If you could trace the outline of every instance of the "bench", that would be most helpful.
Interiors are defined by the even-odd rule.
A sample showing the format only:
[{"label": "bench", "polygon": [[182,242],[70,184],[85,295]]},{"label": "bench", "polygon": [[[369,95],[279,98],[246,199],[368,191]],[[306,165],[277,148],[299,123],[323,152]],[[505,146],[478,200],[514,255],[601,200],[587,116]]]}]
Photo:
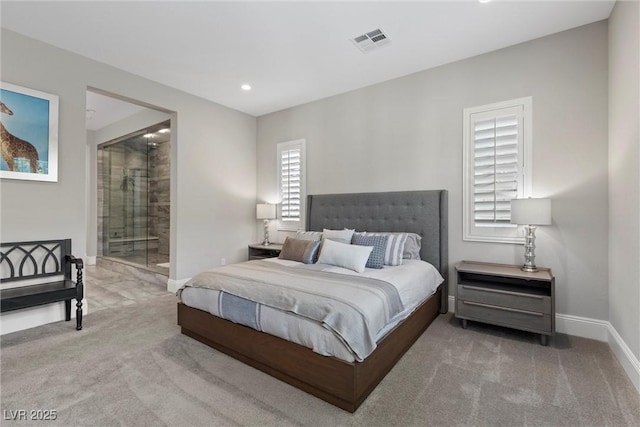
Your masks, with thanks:
[{"label": "bench", "polygon": [[[71,254],[71,239],[55,240],[5,243],[0,243],[0,281],[2,285],[0,292],[0,312],[5,312],[52,303],[65,301],[65,321],[71,321],[71,307],[72,299],[76,299],[76,330],[82,330],[83,269],[83,260],[75,257]],[[76,269],[76,282],[72,281],[72,267],[75,263]]]}]

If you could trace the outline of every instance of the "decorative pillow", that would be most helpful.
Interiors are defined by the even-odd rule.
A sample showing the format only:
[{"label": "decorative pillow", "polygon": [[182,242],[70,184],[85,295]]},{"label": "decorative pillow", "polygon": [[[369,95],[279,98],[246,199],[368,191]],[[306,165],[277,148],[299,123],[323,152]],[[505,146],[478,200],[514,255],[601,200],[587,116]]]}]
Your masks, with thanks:
[{"label": "decorative pillow", "polygon": [[373,248],[365,266],[369,268],[379,269],[383,268],[384,263],[384,259],[388,238],[388,236],[371,236],[363,235],[359,233],[354,233],[352,240],[352,244],[362,246],[372,246]]},{"label": "decorative pillow", "polygon": [[[406,240],[403,252],[403,259],[414,259],[421,260],[420,254],[422,237],[415,233],[407,233],[407,240]],[[384,235],[391,235],[404,234],[400,232],[380,232],[375,234]],[[364,234],[374,234],[365,232]]]},{"label": "decorative pillow", "polygon": [[294,238],[302,240],[318,240],[318,241],[322,239],[322,232],[316,231],[306,231],[298,230]]},{"label": "decorative pillow", "polygon": [[318,263],[333,265],[346,268],[361,273],[365,270],[366,263],[373,248],[372,246],[361,246],[342,243],[328,239],[323,241],[322,248],[318,259]]},{"label": "decorative pillow", "polygon": [[388,236],[387,244],[385,252],[384,265],[397,266],[402,264],[403,254],[408,235],[407,233],[376,232],[363,232],[364,236]]},{"label": "decorative pillow", "polygon": [[301,262],[305,264],[311,264],[315,263],[319,247],[321,242],[318,240],[313,241],[311,240],[305,240],[286,237],[281,251],[278,258],[287,260],[291,260]]},{"label": "decorative pillow", "polygon": [[323,240],[327,240],[327,239],[336,241],[347,244],[350,244],[355,230],[351,229],[336,230],[324,229],[323,228],[322,237]]}]

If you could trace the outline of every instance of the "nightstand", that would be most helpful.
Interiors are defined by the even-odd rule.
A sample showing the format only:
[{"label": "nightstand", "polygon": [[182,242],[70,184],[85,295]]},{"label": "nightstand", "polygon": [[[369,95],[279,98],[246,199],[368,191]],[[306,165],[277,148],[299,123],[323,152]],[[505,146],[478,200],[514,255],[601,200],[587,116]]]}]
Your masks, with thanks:
[{"label": "nightstand", "polygon": [[541,334],[541,345],[548,345],[548,337],[555,333],[555,279],[550,269],[539,267],[537,272],[526,272],[521,270],[520,266],[463,261],[455,265],[457,289],[455,316],[462,319],[462,327],[467,328],[467,319]]},{"label": "nightstand", "polygon": [[266,246],[260,243],[248,245],[248,260],[255,260],[276,257],[278,257],[282,249],[282,244],[276,243],[272,243]]}]

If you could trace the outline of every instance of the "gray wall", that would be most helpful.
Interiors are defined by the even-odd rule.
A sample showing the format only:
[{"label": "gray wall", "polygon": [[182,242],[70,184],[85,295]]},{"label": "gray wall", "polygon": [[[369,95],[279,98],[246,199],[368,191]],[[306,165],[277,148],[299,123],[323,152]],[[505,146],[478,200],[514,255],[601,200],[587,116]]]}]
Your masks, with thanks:
[{"label": "gray wall", "polygon": [[[449,191],[450,257],[451,265],[463,259],[522,264],[524,249],[518,245],[463,242],[462,235],[462,108],[528,96],[533,96],[533,196],[553,198],[553,226],[538,228],[536,264],[553,268],[557,285],[557,310],[561,313],[598,319],[608,319],[607,170],[607,23],[603,21],[354,91],[267,115],[258,118],[258,200],[270,200],[276,192],[276,142],[307,138],[307,190],[309,194],[445,188]],[[285,238],[275,235],[273,241]]]},{"label": "gray wall", "polygon": [[[173,113],[172,118],[172,151],[171,226],[172,280],[185,279],[204,269],[214,267],[224,257],[230,262],[246,259],[246,244],[255,239],[256,157],[256,118],[173,89],[3,29],[1,36],[2,61],[0,69],[3,81],[57,95],[60,99],[59,140],[59,179],[57,183],[49,183],[3,180],[0,198],[2,209],[0,224],[3,241],[72,237],[75,255],[86,257],[88,214],[87,134],[85,129],[86,89],[90,87],[121,95]],[[15,327],[22,329],[49,321],[62,319],[63,307],[47,307],[2,314],[3,334]]]},{"label": "gray wall", "polygon": [[638,360],[640,358],[640,155],[639,139],[640,97],[640,5],[636,2],[617,2],[609,20],[609,234],[609,287],[610,321]]}]

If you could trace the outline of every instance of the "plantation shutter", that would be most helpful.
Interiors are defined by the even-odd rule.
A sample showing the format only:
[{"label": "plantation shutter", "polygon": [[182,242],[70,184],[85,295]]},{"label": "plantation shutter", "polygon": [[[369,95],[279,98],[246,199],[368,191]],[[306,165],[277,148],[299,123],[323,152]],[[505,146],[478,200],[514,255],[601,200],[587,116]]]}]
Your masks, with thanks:
[{"label": "plantation shutter", "polygon": [[300,147],[282,150],[281,154],[281,171],[281,219],[284,221],[301,221],[301,149]]},{"label": "plantation shutter", "polygon": [[522,191],[523,180],[522,167],[523,163],[522,142],[522,110],[519,106],[486,112],[471,115],[473,147],[473,220],[476,227],[512,227],[510,205],[511,199],[517,198]]}]

